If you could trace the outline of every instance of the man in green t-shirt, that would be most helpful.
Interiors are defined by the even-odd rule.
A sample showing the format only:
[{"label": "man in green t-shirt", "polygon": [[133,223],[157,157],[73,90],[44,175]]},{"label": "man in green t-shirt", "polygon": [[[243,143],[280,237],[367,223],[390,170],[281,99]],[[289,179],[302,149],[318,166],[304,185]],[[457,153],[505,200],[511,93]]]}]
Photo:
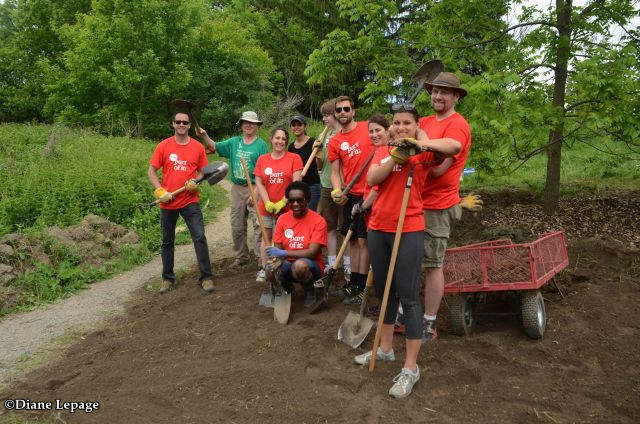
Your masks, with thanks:
[{"label": "man in green t-shirt", "polygon": [[231,226],[235,255],[235,259],[231,266],[232,268],[242,266],[249,261],[249,252],[247,244],[247,217],[253,221],[254,240],[254,253],[259,259],[260,255],[261,234],[256,215],[255,205],[250,205],[250,195],[240,158],[244,158],[247,165],[252,184],[254,181],[253,171],[259,156],[268,152],[267,144],[263,139],[257,136],[257,130],[262,123],[254,111],[244,111],[238,122],[244,134],[218,142],[213,142],[202,128],[199,133],[210,152],[217,152],[219,156],[228,158],[230,162],[230,178],[232,183],[231,196]]}]

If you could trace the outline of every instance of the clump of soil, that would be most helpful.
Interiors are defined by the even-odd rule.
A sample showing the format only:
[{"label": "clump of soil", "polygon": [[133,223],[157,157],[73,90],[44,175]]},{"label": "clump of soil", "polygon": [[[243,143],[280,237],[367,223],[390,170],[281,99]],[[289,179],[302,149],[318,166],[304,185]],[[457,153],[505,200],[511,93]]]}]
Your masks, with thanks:
[{"label": "clump of soil", "polygon": [[86,269],[92,267],[98,267],[106,263],[119,253],[123,245],[135,245],[140,242],[138,235],[122,226],[111,222],[104,218],[90,213],[79,224],[64,228],[52,227],[47,229],[43,236],[29,236],[19,233],[7,234],[0,238],[0,309],[15,307],[19,299],[19,289],[10,286],[11,282],[26,272],[33,271],[41,264],[51,265],[72,255],[76,264]]}]

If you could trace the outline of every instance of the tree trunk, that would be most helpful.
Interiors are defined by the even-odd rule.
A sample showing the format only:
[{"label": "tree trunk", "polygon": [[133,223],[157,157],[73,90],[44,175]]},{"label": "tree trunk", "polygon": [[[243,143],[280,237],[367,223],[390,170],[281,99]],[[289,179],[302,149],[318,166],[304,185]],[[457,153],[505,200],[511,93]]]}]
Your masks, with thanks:
[{"label": "tree trunk", "polygon": [[568,70],[568,64],[571,48],[571,22],[572,0],[556,0],[556,9],[558,34],[553,97],[552,104],[554,108],[560,111],[560,120],[550,132],[547,150],[547,171],[544,210],[547,215],[551,215],[556,212],[559,202],[559,198],[562,146],[564,134],[565,99]]}]

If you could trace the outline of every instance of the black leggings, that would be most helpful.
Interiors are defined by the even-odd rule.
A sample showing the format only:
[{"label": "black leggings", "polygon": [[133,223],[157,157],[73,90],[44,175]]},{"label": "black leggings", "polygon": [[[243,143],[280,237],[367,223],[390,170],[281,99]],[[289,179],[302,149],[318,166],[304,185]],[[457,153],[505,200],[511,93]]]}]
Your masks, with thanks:
[{"label": "black leggings", "polygon": [[[399,303],[402,304],[406,327],[405,338],[410,339],[421,339],[423,331],[422,326],[423,309],[420,299],[420,280],[421,262],[424,248],[423,243],[424,231],[402,233],[400,242],[384,320],[384,324],[394,324],[396,317]],[[368,230],[368,247],[376,291],[376,297],[382,299],[390,262],[395,233],[388,233],[375,230]]]}]

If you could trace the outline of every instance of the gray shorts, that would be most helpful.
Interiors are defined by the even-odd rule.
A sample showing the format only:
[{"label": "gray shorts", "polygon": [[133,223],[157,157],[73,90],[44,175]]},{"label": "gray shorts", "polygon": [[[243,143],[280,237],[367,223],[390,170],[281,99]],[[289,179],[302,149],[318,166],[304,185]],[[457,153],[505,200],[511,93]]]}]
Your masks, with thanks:
[{"label": "gray shorts", "polygon": [[457,204],[447,209],[439,210],[424,210],[425,227],[424,250],[422,265],[423,268],[442,268],[445,253],[450,235],[451,229],[456,221],[461,219],[462,211],[460,206]]},{"label": "gray shorts", "polygon": [[275,228],[275,222],[276,224],[277,217],[272,215],[265,216],[261,215],[263,223],[265,228],[271,229]]}]

